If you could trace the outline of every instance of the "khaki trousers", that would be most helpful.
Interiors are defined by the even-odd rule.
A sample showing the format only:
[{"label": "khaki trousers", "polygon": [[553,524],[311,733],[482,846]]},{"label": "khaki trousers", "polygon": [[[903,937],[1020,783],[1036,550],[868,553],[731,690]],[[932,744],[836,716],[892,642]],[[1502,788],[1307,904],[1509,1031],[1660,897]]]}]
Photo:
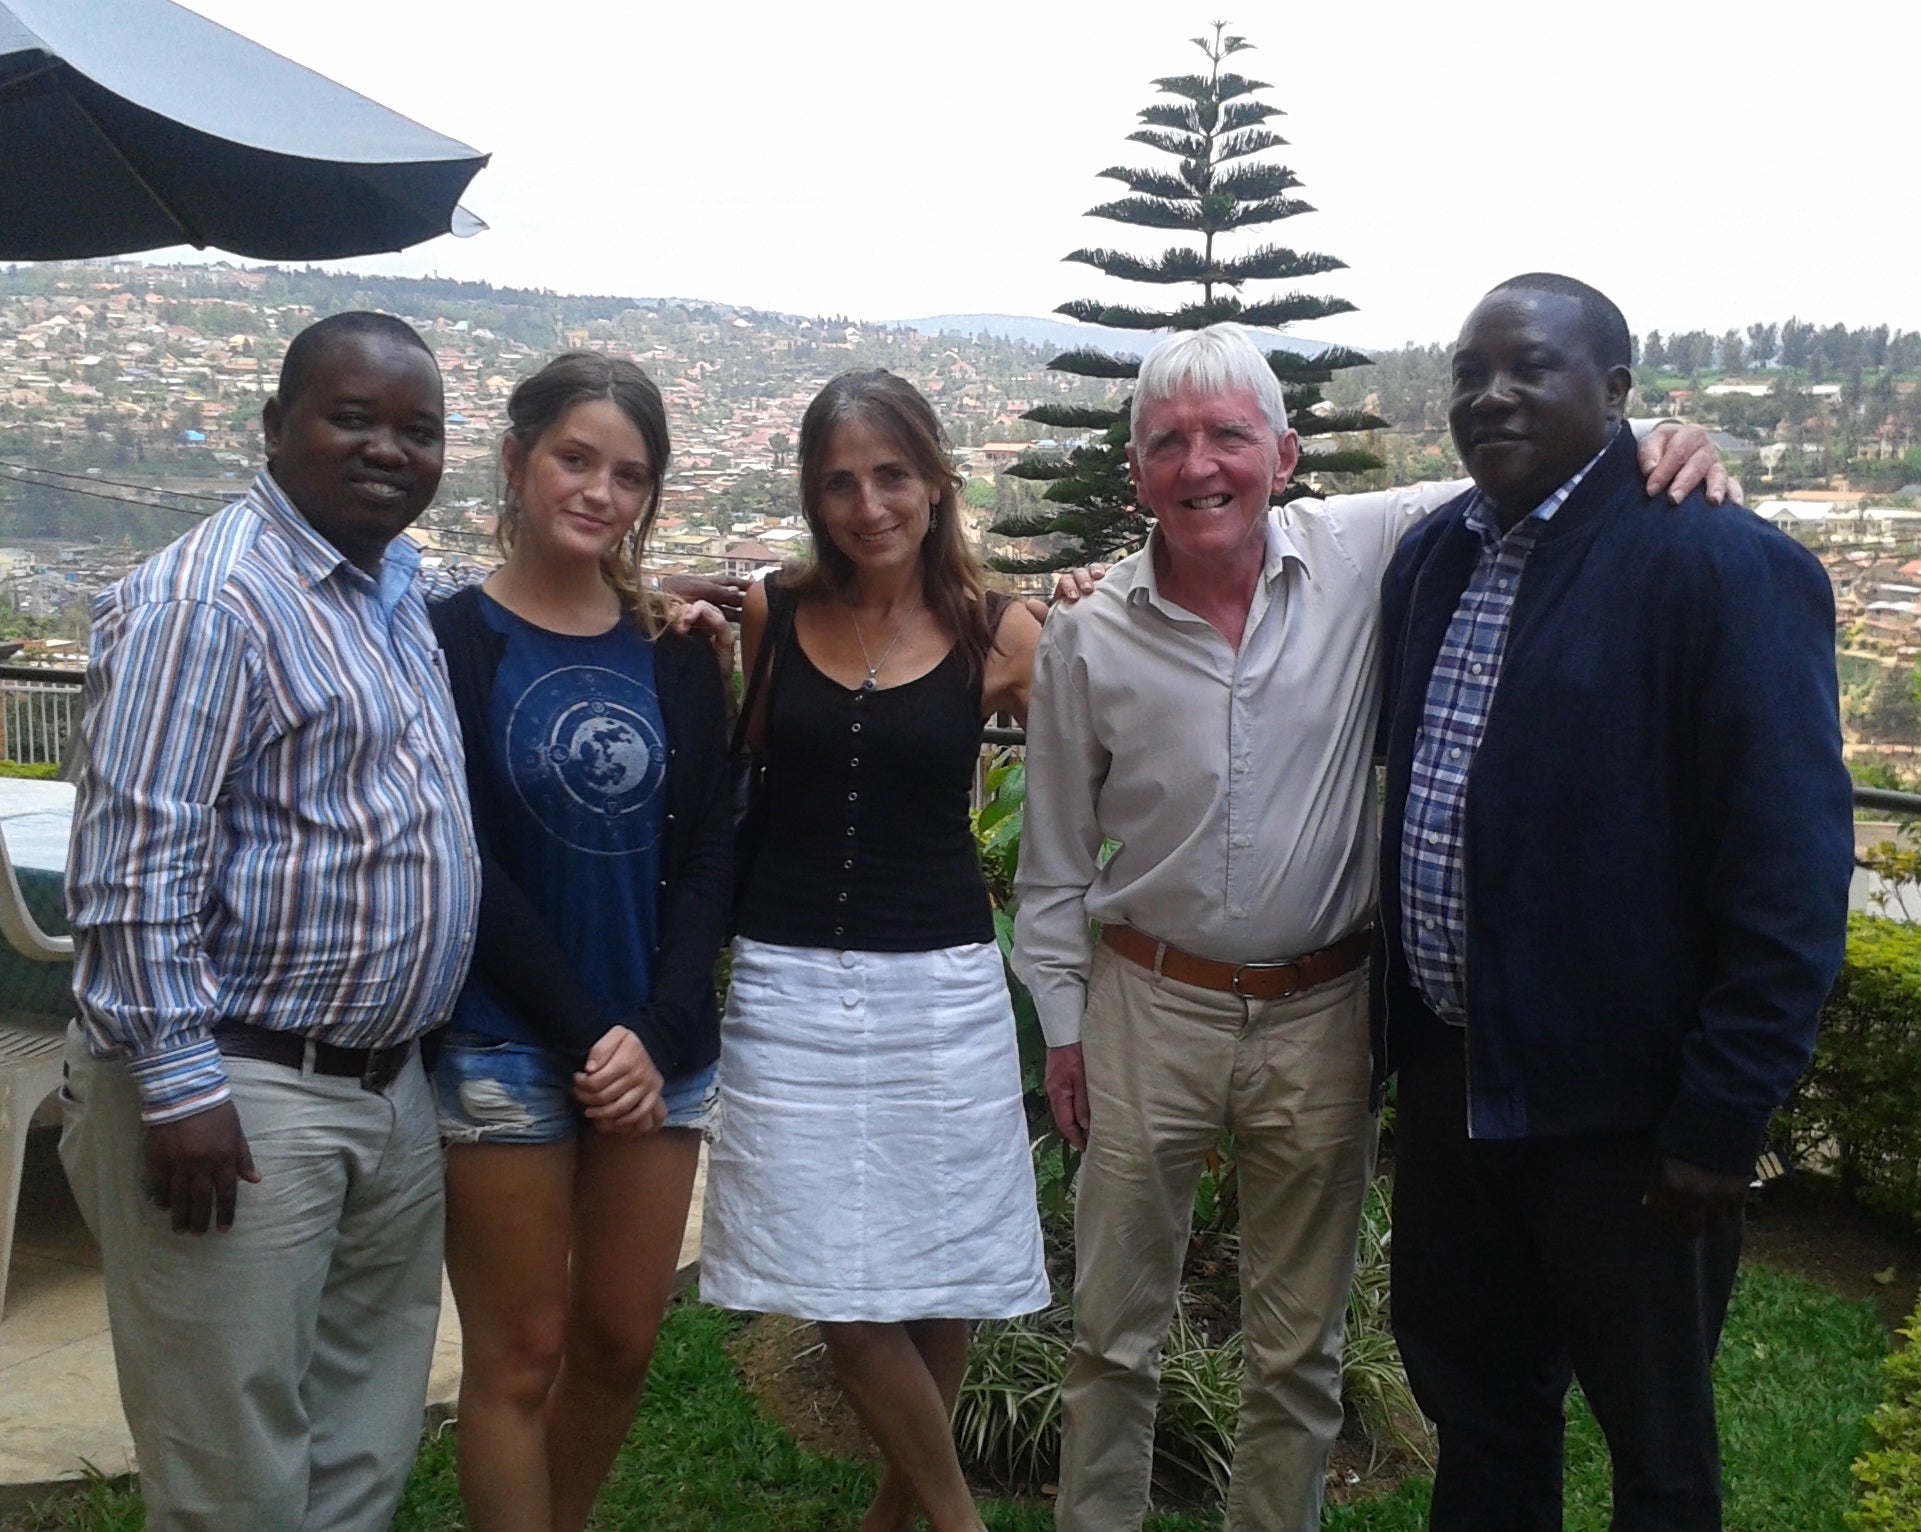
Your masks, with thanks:
[{"label": "khaki trousers", "polygon": [[439,1306],[443,1216],[442,1167],[434,1104],[417,1057],[385,1092],[364,1091],[356,1080],[309,1075],[280,1064],[227,1059],[232,1096],[262,1181],[240,1186],[235,1224],[225,1233],[179,1234],[142,1193],[142,1136],[137,1089],[122,1065],[92,1060],[70,1026],[61,1155],[82,1213],[100,1243],[121,1399],[133,1434],[149,1532],[386,1532],[417,1449]]},{"label": "khaki trousers", "polygon": [[1161,979],[1101,948],[1096,959],[1082,1031],[1092,1128],[1076,1191],[1075,1337],[1062,1389],[1065,1435],[1056,1527],[1062,1532],[1119,1532],[1140,1527],[1147,1512],[1161,1347],[1172,1319],[1198,1178],[1223,1129],[1233,1134],[1240,1199],[1242,1321],[1245,1377],[1225,1520],[1227,1532],[1309,1532],[1318,1527],[1327,1453],[1342,1423],[1340,1356],[1360,1215],[1375,1160],[1376,1122],[1369,1108],[1370,1062],[1365,969],[1283,1000],[1258,1002]]}]

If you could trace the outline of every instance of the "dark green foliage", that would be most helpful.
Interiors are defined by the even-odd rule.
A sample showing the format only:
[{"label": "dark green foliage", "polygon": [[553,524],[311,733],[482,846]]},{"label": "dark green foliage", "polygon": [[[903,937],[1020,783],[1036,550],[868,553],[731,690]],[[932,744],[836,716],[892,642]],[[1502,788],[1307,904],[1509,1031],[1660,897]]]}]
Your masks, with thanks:
[{"label": "dark green foliage", "polygon": [[1851,916],[1846,961],[1825,1010],[1813,1065],[1784,1119],[1800,1156],[1821,1163],[1830,1158],[1844,1188],[1865,1205],[1921,1223],[1921,927],[1878,917]]},{"label": "dark green foliage", "polygon": [[[1346,300],[1300,292],[1246,297],[1241,290],[1249,282],[1296,281],[1344,267],[1334,256],[1266,244],[1232,256],[1217,247],[1217,238],[1314,210],[1291,194],[1300,184],[1291,168],[1257,157],[1286,143],[1264,124],[1282,113],[1254,96],[1270,86],[1223,69],[1224,60],[1251,45],[1216,24],[1212,36],[1193,39],[1210,61],[1208,72],[1164,77],[1152,82],[1168,98],[1139,111],[1140,126],[1128,139],[1174,158],[1175,167],[1110,166],[1099,174],[1126,187],[1129,195],[1090,208],[1088,215],[1140,228],[1175,230],[1197,236],[1198,244],[1172,246],[1157,256],[1093,247],[1078,249],[1066,258],[1112,277],[1159,289],[1190,283],[1202,289],[1198,301],[1150,306],[1081,299],[1062,304],[1056,312],[1087,323],[1128,330],[1148,332],[1197,329],[1227,319],[1266,330],[1353,310]],[[997,556],[996,568],[1029,574],[1113,559],[1142,546],[1152,521],[1136,503],[1126,466],[1127,417],[1124,398],[1111,410],[1041,405],[1024,418],[1055,428],[1099,433],[1061,458],[1023,464],[1007,471],[1047,483],[1044,510],[1004,514],[991,529],[1006,538],[1055,538],[1055,546],[1036,557]],[[1339,369],[1366,364],[1366,356],[1345,348],[1332,348],[1310,359],[1277,349],[1269,359],[1282,383],[1292,423],[1302,438],[1373,429],[1383,422],[1360,410],[1321,415],[1322,389]],[[1122,380],[1138,376],[1139,359],[1079,348],[1055,357],[1048,368],[1079,377]],[[1302,481],[1311,474],[1363,472],[1381,466],[1369,453],[1306,451],[1286,498],[1312,492]]]},{"label": "dark green foliage", "polygon": [[1921,1532],[1921,1309],[1919,1305],[1901,1334],[1907,1345],[1889,1355],[1885,1364],[1886,1394],[1868,1423],[1876,1445],[1854,1462],[1852,1471],[1860,1492],[1859,1505],[1845,1518],[1852,1532]]}]

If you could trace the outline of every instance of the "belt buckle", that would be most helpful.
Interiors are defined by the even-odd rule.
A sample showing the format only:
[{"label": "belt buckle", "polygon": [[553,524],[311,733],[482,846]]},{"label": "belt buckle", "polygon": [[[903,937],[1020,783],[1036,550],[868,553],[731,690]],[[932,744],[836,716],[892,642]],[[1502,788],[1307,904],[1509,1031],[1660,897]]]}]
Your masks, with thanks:
[{"label": "belt buckle", "polygon": [[1236,964],[1231,981],[1232,992],[1238,997],[1245,999],[1264,998],[1249,995],[1241,988],[1241,975],[1247,971],[1273,971],[1292,968],[1295,972],[1294,982],[1278,994],[1267,998],[1279,999],[1291,996],[1302,988],[1299,959],[1274,962],[1252,962]]}]

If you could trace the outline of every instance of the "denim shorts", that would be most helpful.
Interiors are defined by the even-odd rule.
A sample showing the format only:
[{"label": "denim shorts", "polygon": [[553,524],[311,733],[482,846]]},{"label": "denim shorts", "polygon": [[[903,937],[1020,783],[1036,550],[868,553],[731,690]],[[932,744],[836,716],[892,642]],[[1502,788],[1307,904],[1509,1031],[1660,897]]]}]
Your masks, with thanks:
[{"label": "denim shorts", "polygon": [[[544,1144],[567,1141],[593,1128],[573,1092],[573,1066],[564,1055],[540,1046],[451,1029],[443,1039],[434,1074],[441,1137],[449,1144],[490,1143]],[[665,1126],[703,1131],[711,1124],[719,1094],[716,1065],[667,1082],[661,1096],[668,1113]]]}]

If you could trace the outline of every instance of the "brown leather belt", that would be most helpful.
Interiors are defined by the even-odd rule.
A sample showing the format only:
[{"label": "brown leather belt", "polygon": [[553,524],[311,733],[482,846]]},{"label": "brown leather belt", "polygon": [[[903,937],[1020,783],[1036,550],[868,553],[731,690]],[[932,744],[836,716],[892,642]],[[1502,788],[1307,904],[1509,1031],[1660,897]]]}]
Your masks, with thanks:
[{"label": "brown leather belt", "polygon": [[1352,972],[1368,959],[1372,945],[1372,930],[1368,926],[1326,947],[1283,961],[1233,963],[1202,958],[1167,945],[1133,928],[1106,924],[1101,931],[1101,941],[1122,958],[1160,976],[1186,984],[1257,1000],[1278,1000]]},{"label": "brown leather belt", "polygon": [[243,1022],[228,1021],[216,1024],[211,1033],[222,1055],[284,1065],[298,1070],[307,1067],[309,1043],[312,1048],[312,1070],[314,1074],[356,1079],[364,1089],[379,1092],[392,1084],[416,1049],[413,1040],[381,1049],[347,1047],[312,1039],[304,1034],[267,1028]]}]

